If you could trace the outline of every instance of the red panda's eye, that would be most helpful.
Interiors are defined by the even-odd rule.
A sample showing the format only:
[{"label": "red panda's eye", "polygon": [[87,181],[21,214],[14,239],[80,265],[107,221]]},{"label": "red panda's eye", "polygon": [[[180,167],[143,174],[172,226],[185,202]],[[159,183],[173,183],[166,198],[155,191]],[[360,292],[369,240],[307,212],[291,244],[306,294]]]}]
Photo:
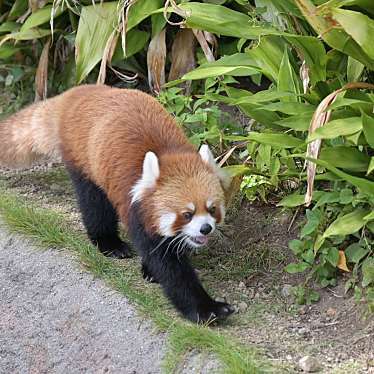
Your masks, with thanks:
[{"label": "red panda's eye", "polygon": [[193,216],[194,215],[190,212],[185,212],[184,211],[183,216],[186,221],[191,221],[191,220]]},{"label": "red panda's eye", "polygon": [[211,215],[214,215],[216,211],[216,207],[214,206],[213,206],[209,208],[208,211]]}]

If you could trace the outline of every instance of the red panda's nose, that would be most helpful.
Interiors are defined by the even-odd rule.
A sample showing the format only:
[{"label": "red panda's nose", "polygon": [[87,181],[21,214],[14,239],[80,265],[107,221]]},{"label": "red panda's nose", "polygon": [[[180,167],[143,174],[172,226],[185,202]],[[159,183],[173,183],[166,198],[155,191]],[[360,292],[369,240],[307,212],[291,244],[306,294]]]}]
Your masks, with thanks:
[{"label": "red panda's nose", "polygon": [[210,224],[206,223],[202,225],[200,229],[200,233],[204,235],[208,235],[212,230],[212,226]]}]

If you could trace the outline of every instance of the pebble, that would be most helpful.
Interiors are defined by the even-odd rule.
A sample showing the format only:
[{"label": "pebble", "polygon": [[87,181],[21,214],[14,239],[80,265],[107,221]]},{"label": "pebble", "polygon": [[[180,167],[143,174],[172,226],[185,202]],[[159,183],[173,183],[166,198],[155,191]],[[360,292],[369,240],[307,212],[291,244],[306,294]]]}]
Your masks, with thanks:
[{"label": "pebble", "polygon": [[292,288],[293,286],[289,284],[286,284],[282,287],[281,292],[282,297],[287,298],[291,296],[292,296]]},{"label": "pebble", "polygon": [[327,316],[332,317],[334,317],[335,316],[337,312],[336,309],[329,307],[331,308],[328,308],[326,312]]},{"label": "pebble", "polygon": [[317,359],[313,357],[309,356],[305,356],[299,360],[299,366],[303,372],[306,372],[311,373],[319,371],[321,368],[321,367]]},{"label": "pebble", "polygon": [[243,302],[239,302],[238,305],[238,307],[240,312],[244,312],[246,311],[248,307],[247,303]]}]

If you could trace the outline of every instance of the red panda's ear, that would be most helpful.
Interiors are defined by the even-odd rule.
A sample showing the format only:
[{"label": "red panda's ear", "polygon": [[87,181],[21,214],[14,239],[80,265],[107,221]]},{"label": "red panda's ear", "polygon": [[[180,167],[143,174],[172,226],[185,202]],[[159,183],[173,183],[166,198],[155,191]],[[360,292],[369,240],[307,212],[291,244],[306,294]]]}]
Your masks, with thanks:
[{"label": "red panda's ear", "polygon": [[228,190],[230,186],[231,182],[231,177],[222,169],[219,166],[216,162],[213,155],[208,146],[208,145],[204,144],[199,148],[199,153],[201,157],[204,162],[211,166],[218,176],[221,182],[222,186],[224,190]]},{"label": "red panda's ear", "polygon": [[155,187],[158,177],[159,179],[160,172],[158,159],[155,153],[151,152],[147,152],[144,159],[143,163],[142,174],[139,180],[136,182],[131,191],[132,198],[132,202],[139,201],[142,199],[144,192],[148,189]]}]

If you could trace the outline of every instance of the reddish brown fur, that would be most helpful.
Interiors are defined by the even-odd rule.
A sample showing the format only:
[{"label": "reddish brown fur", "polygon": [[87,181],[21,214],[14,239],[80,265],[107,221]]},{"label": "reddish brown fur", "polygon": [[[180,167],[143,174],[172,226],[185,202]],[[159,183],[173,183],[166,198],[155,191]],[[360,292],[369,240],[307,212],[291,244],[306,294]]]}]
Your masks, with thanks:
[{"label": "reddish brown fur", "polygon": [[[161,174],[154,194],[146,194],[142,206],[150,218],[147,230],[154,231],[159,218],[159,212],[168,207],[172,207],[177,212],[183,212],[186,204],[197,201],[196,212],[206,211],[205,201],[209,198],[219,202],[224,201],[223,192],[218,178],[210,167],[204,163],[175,121],[154,98],[139,91],[113,88],[102,86],[87,85],[74,88],[57,97],[32,106],[11,117],[0,124],[0,135],[4,140],[0,153],[0,160],[13,163],[35,158],[40,154],[60,150],[64,160],[80,170],[90,179],[104,190],[119,214],[122,222],[126,224],[131,198],[129,191],[140,177],[145,153],[151,150],[159,157]],[[30,145],[28,124],[31,117],[33,126],[45,142],[41,146],[36,134],[33,139],[39,147],[37,152],[33,151],[34,145]],[[14,139],[14,130],[26,129],[25,136]],[[49,138],[45,140],[45,134],[49,134]],[[220,213],[217,208],[217,220]]]}]

